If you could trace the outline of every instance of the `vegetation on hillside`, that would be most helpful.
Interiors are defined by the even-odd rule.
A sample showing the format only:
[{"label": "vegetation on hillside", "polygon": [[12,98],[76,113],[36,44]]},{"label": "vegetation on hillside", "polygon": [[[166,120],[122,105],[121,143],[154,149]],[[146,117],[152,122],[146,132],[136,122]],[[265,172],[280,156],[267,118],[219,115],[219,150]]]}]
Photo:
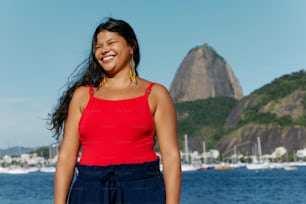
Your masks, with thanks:
[{"label": "vegetation on hillside", "polygon": [[[176,106],[178,117],[178,135],[182,150],[183,148],[184,134],[188,135],[190,149],[201,151],[202,149],[202,141],[206,141],[207,149],[214,148],[217,143],[226,135],[230,132],[224,132],[224,126],[225,122],[233,108],[240,102],[230,97],[215,97],[217,98],[212,98],[186,102],[176,104]],[[227,131],[231,131],[247,124],[272,124],[282,128],[286,128],[296,126],[302,126],[306,127],[306,114],[296,120],[292,120],[290,117],[284,116],[278,116],[272,112],[268,111],[259,111],[269,103],[280,103],[283,99],[297,90],[306,91],[306,72],[302,70],[281,77],[274,80],[270,83],[255,91],[251,95],[256,97],[256,105],[243,111],[242,117],[237,127]],[[304,108],[306,111],[306,93],[299,102]]]},{"label": "vegetation on hillside", "polygon": [[[281,127],[288,127],[296,125],[306,126],[306,115],[302,118],[296,121],[292,121],[289,117],[278,117],[274,114],[261,112],[259,111],[263,106],[272,101],[282,100],[281,99],[287,96],[296,90],[306,90],[306,74],[304,70],[286,75],[276,79],[270,83],[255,91],[253,94],[256,94],[258,99],[257,101],[257,105],[251,108],[246,109],[243,114],[243,116],[240,122],[239,126],[241,126],[249,123],[264,124],[270,123],[278,125]],[[302,100],[303,107],[306,111],[306,94]]]},{"label": "vegetation on hillside", "polygon": [[218,97],[214,98],[211,98],[180,103],[176,104],[176,108],[178,117],[178,133],[180,142],[183,142],[185,134],[188,134],[190,141],[194,137],[200,137],[206,140],[209,147],[213,147],[216,143],[221,137],[223,133],[223,126],[228,115],[232,109],[237,103],[236,99],[229,97]]}]

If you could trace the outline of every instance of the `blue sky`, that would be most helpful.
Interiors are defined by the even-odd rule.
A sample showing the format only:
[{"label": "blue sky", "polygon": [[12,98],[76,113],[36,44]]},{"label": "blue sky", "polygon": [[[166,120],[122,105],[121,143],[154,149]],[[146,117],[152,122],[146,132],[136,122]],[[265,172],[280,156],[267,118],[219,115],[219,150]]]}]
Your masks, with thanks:
[{"label": "blue sky", "polygon": [[50,132],[46,129],[44,120],[55,105],[68,76],[75,68],[89,53],[91,37],[94,30],[101,20],[108,16],[123,19],[130,23],[134,28],[140,43],[141,59],[139,70],[141,77],[163,84],[169,89],[175,73],[183,59],[191,48],[203,43],[207,43],[215,49],[229,64],[243,89],[244,95],[248,95],[253,91],[276,78],[306,68],[306,0],[203,0],[185,1],[173,0],[166,1],[158,0],[152,1],[138,0],[124,1],[114,0],[110,1],[96,0],[85,1],[77,0],[0,0],[0,143],[0,148],[5,148],[20,145],[31,147],[46,145],[54,142]]}]

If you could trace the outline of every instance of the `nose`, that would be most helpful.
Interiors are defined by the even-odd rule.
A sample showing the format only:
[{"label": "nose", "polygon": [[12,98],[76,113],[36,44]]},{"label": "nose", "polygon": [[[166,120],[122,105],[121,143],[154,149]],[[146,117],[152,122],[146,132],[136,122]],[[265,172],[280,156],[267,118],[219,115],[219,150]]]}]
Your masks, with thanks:
[{"label": "nose", "polygon": [[109,52],[111,50],[107,47],[104,47],[102,50],[102,54],[105,54]]}]

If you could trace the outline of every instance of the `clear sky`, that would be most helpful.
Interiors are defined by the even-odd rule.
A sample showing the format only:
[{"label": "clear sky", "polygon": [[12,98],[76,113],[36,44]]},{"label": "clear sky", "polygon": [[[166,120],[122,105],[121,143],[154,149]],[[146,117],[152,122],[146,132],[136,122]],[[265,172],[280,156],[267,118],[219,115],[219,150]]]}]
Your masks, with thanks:
[{"label": "clear sky", "polygon": [[130,23],[135,30],[140,43],[141,59],[139,70],[141,77],[160,83],[169,88],[174,77],[175,73],[183,59],[191,48],[203,43],[207,43],[215,49],[227,62],[240,82],[245,96],[276,78],[306,68],[306,1],[302,0],[192,0],[188,1],[172,0],[165,1],[133,0],[125,1],[113,0],[109,1],[99,0],[82,1],[78,0],[0,0],[0,148],[5,148],[20,145],[31,147],[46,145],[54,142],[50,132],[46,129],[44,120],[55,105],[69,74],[73,71],[78,64],[87,57],[90,49],[91,36],[96,26],[106,17],[120,18]]}]

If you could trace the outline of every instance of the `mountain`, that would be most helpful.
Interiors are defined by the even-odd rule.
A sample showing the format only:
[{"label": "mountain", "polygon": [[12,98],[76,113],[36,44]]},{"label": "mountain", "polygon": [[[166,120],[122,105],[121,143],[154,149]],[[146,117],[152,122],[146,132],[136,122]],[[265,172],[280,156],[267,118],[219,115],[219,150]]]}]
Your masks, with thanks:
[{"label": "mountain", "polygon": [[222,150],[224,154],[232,153],[234,146],[238,147],[238,151],[244,154],[251,154],[257,141],[257,137],[261,138],[261,145],[263,154],[271,154],[278,146],[284,146],[288,152],[292,153],[299,149],[303,149],[306,144],[306,72],[302,70],[281,77],[276,79],[270,83],[255,91],[247,97],[240,101],[233,109],[229,115],[224,125],[224,129],[225,133],[217,145],[218,149]]},{"label": "mountain", "polygon": [[183,135],[188,134],[190,149],[202,152],[202,142],[205,141],[208,149],[218,149],[223,156],[229,156],[234,153],[234,148],[240,153],[246,155],[253,155],[258,136],[261,140],[262,154],[271,154],[277,147],[284,146],[290,154],[299,149],[303,149],[306,144],[306,72],[302,70],[300,71],[285,75],[273,80],[271,83],[267,84],[240,100],[236,100],[231,97],[218,97],[179,103],[176,104],[178,119],[178,133],[181,143],[183,140]]},{"label": "mountain", "polygon": [[14,146],[16,147],[12,147],[5,149],[0,149],[0,156],[8,155],[12,156],[14,155],[18,155],[24,153],[28,153],[35,150],[35,148],[24,147],[20,146]]},{"label": "mountain", "polygon": [[184,147],[184,135],[187,134],[188,136],[188,141],[190,150],[196,150],[202,152],[202,144],[205,140],[207,148],[213,148],[216,146],[224,132],[224,125],[228,116],[233,108],[235,107],[238,102],[237,100],[231,97],[214,97],[216,98],[201,99],[193,101],[179,103],[175,104],[177,113],[178,123],[178,133],[180,144],[181,149],[185,148]]},{"label": "mountain", "polygon": [[195,47],[190,50],[187,55],[183,60],[178,69],[176,73],[173,81],[170,87],[170,93],[175,103],[197,100],[198,99],[204,99],[212,97],[225,96],[232,97],[238,100],[242,98],[243,94],[239,82],[235,76],[229,64],[211,47],[207,43]]}]

